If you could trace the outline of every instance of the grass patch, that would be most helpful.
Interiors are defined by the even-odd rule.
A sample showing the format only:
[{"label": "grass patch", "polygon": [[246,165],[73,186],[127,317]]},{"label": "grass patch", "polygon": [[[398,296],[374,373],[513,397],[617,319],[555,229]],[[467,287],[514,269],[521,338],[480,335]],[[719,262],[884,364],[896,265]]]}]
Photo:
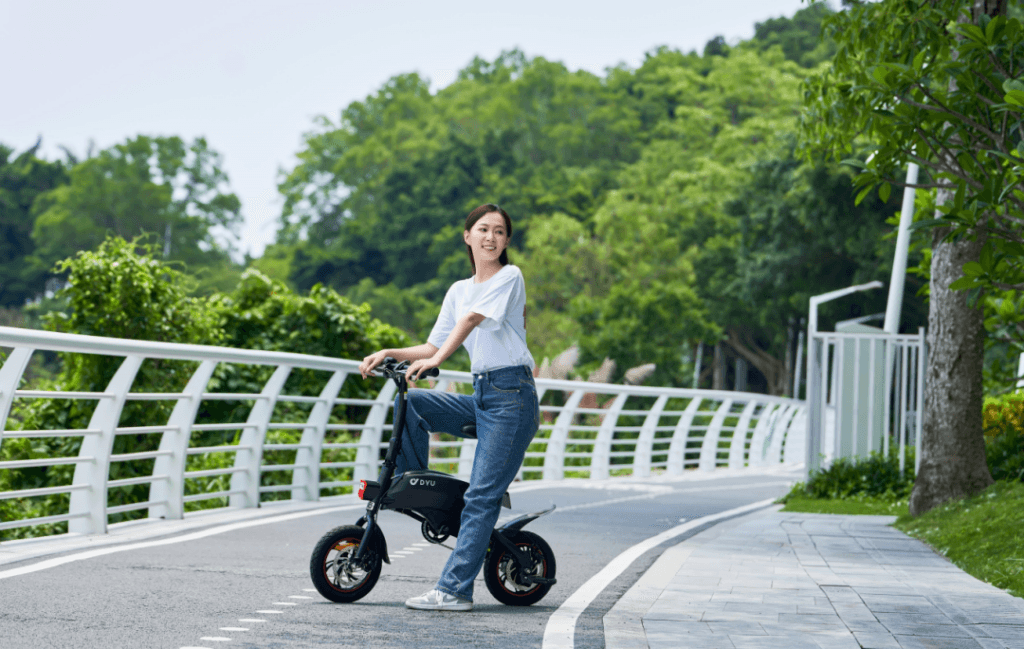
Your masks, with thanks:
[{"label": "grass patch", "polygon": [[968,574],[1005,590],[1017,597],[1024,597],[1024,483],[999,481],[976,496],[944,504],[916,518],[903,514],[893,526],[909,535],[924,541]]},{"label": "grass patch", "polygon": [[792,512],[833,514],[874,515],[886,515],[903,516],[908,514],[908,500],[904,498],[897,498],[881,496],[877,497],[861,494],[840,499],[826,499],[810,497],[803,494],[791,494],[785,498],[785,505],[781,511]]}]

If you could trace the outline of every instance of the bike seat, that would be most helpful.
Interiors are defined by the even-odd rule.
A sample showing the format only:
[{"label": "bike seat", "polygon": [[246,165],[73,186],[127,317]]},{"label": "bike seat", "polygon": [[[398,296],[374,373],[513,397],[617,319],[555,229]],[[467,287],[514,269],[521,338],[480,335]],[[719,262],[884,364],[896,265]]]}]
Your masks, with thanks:
[{"label": "bike seat", "polygon": [[462,434],[466,437],[476,439],[477,437],[475,422],[474,424],[467,424],[463,426],[461,430]]}]

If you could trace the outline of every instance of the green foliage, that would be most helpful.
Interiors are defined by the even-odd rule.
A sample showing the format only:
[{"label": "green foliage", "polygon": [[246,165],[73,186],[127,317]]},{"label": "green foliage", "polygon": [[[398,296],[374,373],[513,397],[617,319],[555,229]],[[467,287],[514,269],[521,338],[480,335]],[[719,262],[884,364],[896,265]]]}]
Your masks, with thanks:
[{"label": "green foliage", "polygon": [[35,244],[31,237],[33,225],[32,209],[37,197],[67,182],[67,168],[62,162],[48,162],[35,156],[41,143],[37,144],[12,159],[14,151],[0,144],[0,276],[3,280],[0,284],[0,307],[21,307],[29,300],[43,293],[50,270],[33,267],[26,262],[34,254]]},{"label": "green foliage", "polygon": [[985,445],[987,462],[992,476],[995,480],[1024,481],[1024,394],[1015,393],[996,397],[986,398],[983,410],[983,424],[985,432]]},{"label": "green foliage", "polygon": [[[229,267],[230,241],[214,236],[218,228],[233,235],[241,221],[239,200],[227,188],[228,178],[221,168],[220,156],[201,137],[188,144],[177,137],[152,137],[139,135],[76,164],[69,170],[69,182],[45,193],[36,200],[32,238],[36,247],[31,258],[32,268],[47,272],[56,262],[81,250],[93,250],[111,234],[128,239],[149,233],[167,259],[185,262],[190,267]],[[215,277],[208,280],[211,285],[224,285],[224,279]]]},{"label": "green foliage", "polygon": [[969,498],[947,502],[915,518],[907,514],[900,517],[894,526],[908,534],[924,541],[962,570],[1018,597],[1024,596],[1024,483],[998,481],[984,491]]},{"label": "green foliage", "polygon": [[824,151],[838,159],[846,158],[861,169],[856,179],[860,199],[876,188],[883,197],[902,179],[906,162],[915,161],[932,176],[924,187],[948,186],[956,194],[940,206],[940,217],[917,224],[922,227],[944,227],[941,237],[987,236],[981,259],[965,264],[964,275],[951,288],[984,290],[1024,288],[1024,242],[1018,225],[1024,213],[1024,192],[1021,188],[1024,158],[1018,150],[1024,130],[1024,83],[1018,62],[1024,53],[1024,29],[1018,19],[984,14],[972,15],[970,6],[959,0],[885,0],[875,3],[859,3],[826,19],[824,28],[836,41],[839,49],[829,68],[806,82],[802,131],[809,150]]},{"label": "green foliage", "polygon": [[[814,5],[789,18],[764,22],[753,41],[733,47],[714,40],[703,56],[661,48],[651,51],[638,69],[614,68],[601,77],[511,50],[492,61],[474,59],[451,85],[432,95],[426,81],[413,74],[397,75],[372,95],[345,108],[338,119],[321,118],[306,139],[299,164],[279,187],[285,196],[284,225],[267,267],[301,289],[321,282],[365,302],[406,330],[424,334],[448,285],[469,274],[460,234],[464,215],[478,203],[499,202],[513,217],[511,260],[522,268],[528,284],[528,339],[538,361],[579,343],[583,373],[610,355],[621,371],[650,361],[659,365],[654,381],[689,385],[691,374],[683,359],[697,339],[715,343],[729,327],[743,329],[782,367],[786,343],[766,334],[777,320],[807,306],[792,305],[773,319],[774,307],[741,303],[742,287],[732,282],[744,242],[738,197],[751,183],[751,169],[780,155],[795,130],[800,81],[831,46],[818,44],[819,23],[829,11]],[[874,275],[878,265],[872,249],[841,268]],[[849,278],[833,266],[832,283],[815,292],[846,286]],[[871,216],[870,234],[881,226],[877,202],[861,210]],[[761,196],[749,191],[750,207]],[[765,276],[776,269],[763,263]]]},{"label": "green foliage", "polygon": [[869,457],[859,459],[841,458],[833,462],[828,468],[815,471],[806,484],[798,483],[782,501],[791,496],[818,499],[842,499],[860,496],[894,500],[907,498],[912,490],[915,477],[913,449],[907,447],[904,473],[900,475],[898,449],[892,448],[887,456],[874,451]]},{"label": "green foliage", "polygon": [[[84,252],[62,262],[57,270],[67,273],[67,286],[59,293],[67,308],[46,318],[45,327],[50,330],[129,339],[203,344],[357,359],[380,348],[408,345],[406,334],[371,317],[368,305],[357,306],[330,289],[317,285],[304,297],[254,271],[247,271],[233,293],[199,298],[187,294],[195,281],[156,257],[154,248],[111,236],[93,252]],[[22,430],[85,428],[94,408],[91,400],[20,400],[7,425]],[[34,388],[102,392],[122,359],[61,353],[62,368],[55,380],[39,380]],[[148,360],[142,365],[131,390],[137,392],[176,392],[182,389],[197,366],[194,362]],[[206,388],[211,392],[260,393],[273,367],[221,363]],[[77,455],[80,444],[79,437],[6,439],[0,450],[2,460]],[[70,484],[73,466],[0,471],[0,491]],[[0,501],[0,512],[5,520],[67,512],[67,496]],[[128,401],[123,411],[119,426],[165,425],[175,401]],[[202,402],[196,423],[244,423],[254,401],[211,400]],[[285,385],[286,394],[318,396],[330,374],[295,369]],[[115,439],[114,454],[156,450],[160,433],[121,435]],[[188,457],[187,471],[232,467],[234,453],[212,452]],[[194,432],[191,446],[238,445],[239,431]],[[274,411],[274,422],[305,422],[312,405],[282,401]],[[151,475],[153,461],[116,462],[111,468],[110,479]],[[111,489],[109,505],[147,501],[147,485]],[[187,480],[187,494],[227,490],[229,476]],[[343,386],[341,398],[365,398],[374,395],[380,383],[349,379]],[[365,420],[365,408],[339,405],[332,413],[332,424]],[[302,428],[269,431],[268,443],[298,443]],[[11,530],[5,538],[50,533],[64,529],[64,524]],[[293,464],[296,451],[268,451],[265,463]],[[353,461],[351,449],[325,450],[324,462]],[[263,485],[290,484],[290,471],[265,473]],[[352,478],[350,468],[325,471],[324,481]],[[191,503],[191,509],[225,504],[216,500]],[[342,430],[329,441],[351,442],[351,434]],[[114,521],[138,517],[142,511],[115,516]]]},{"label": "green foliage", "polygon": [[812,68],[833,57],[836,51],[835,42],[830,38],[822,38],[821,29],[821,22],[834,12],[824,3],[815,3],[796,12],[791,19],[784,17],[769,19],[762,23],[756,23],[754,37],[750,43],[762,51],[775,46],[780,47],[787,60],[795,62],[804,67]]}]

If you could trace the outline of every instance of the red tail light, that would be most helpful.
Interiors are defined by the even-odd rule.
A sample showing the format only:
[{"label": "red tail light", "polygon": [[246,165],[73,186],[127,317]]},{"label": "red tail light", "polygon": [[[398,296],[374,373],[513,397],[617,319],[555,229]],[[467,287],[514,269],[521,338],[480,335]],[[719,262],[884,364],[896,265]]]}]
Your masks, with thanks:
[{"label": "red tail light", "polygon": [[367,486],[367,484],[365,480],[361,480],[360,483],[360,487],[358,491],[358,495],[359,499],[364,499],[364,493]]}]

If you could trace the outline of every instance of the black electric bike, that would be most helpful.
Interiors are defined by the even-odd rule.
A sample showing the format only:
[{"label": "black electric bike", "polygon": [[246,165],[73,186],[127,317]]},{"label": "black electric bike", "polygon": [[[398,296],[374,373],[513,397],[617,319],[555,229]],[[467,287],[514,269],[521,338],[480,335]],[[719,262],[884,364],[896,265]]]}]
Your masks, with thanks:
[{"label": "black electric bike", "polygon": [[[442,545],[449,537],[458,535],[467,483],[444,473],[430,470],[411,470],[392,480],[405,431],[405,413],[408,385],[405,374],[409,364],[388,358],[372,373],[396,381],[399,395],[392,434],[378,482],[366,480],[360,482],[358,497],[367,501],[366,512],[355,524],[338,527],[327,532],[314,547],[310,562],[311,578],[318,592],[331,601],[345,603],[361,599],[373,589],[380,575],[383,563],[390,563],[385,537],[377,522],[379,510],[388,509],[407,515],[421,523],[421,532],[426,541]],[[522,529],[528,523],[554,510],[553,505],[550,509],[517,517],[492,531],[484,564],[485,584],[496,600],[508,605],[531,605],[541,600],[555,583],[555,557],[550,547],[539,535]],[[462,428],[463,436],[475,438],[475,425],[471,424]],[[510,496],[506,491],[501,502],[504,507],[511,508]],[[438,376],[437,368],[422,373],[421,377]]]}]

